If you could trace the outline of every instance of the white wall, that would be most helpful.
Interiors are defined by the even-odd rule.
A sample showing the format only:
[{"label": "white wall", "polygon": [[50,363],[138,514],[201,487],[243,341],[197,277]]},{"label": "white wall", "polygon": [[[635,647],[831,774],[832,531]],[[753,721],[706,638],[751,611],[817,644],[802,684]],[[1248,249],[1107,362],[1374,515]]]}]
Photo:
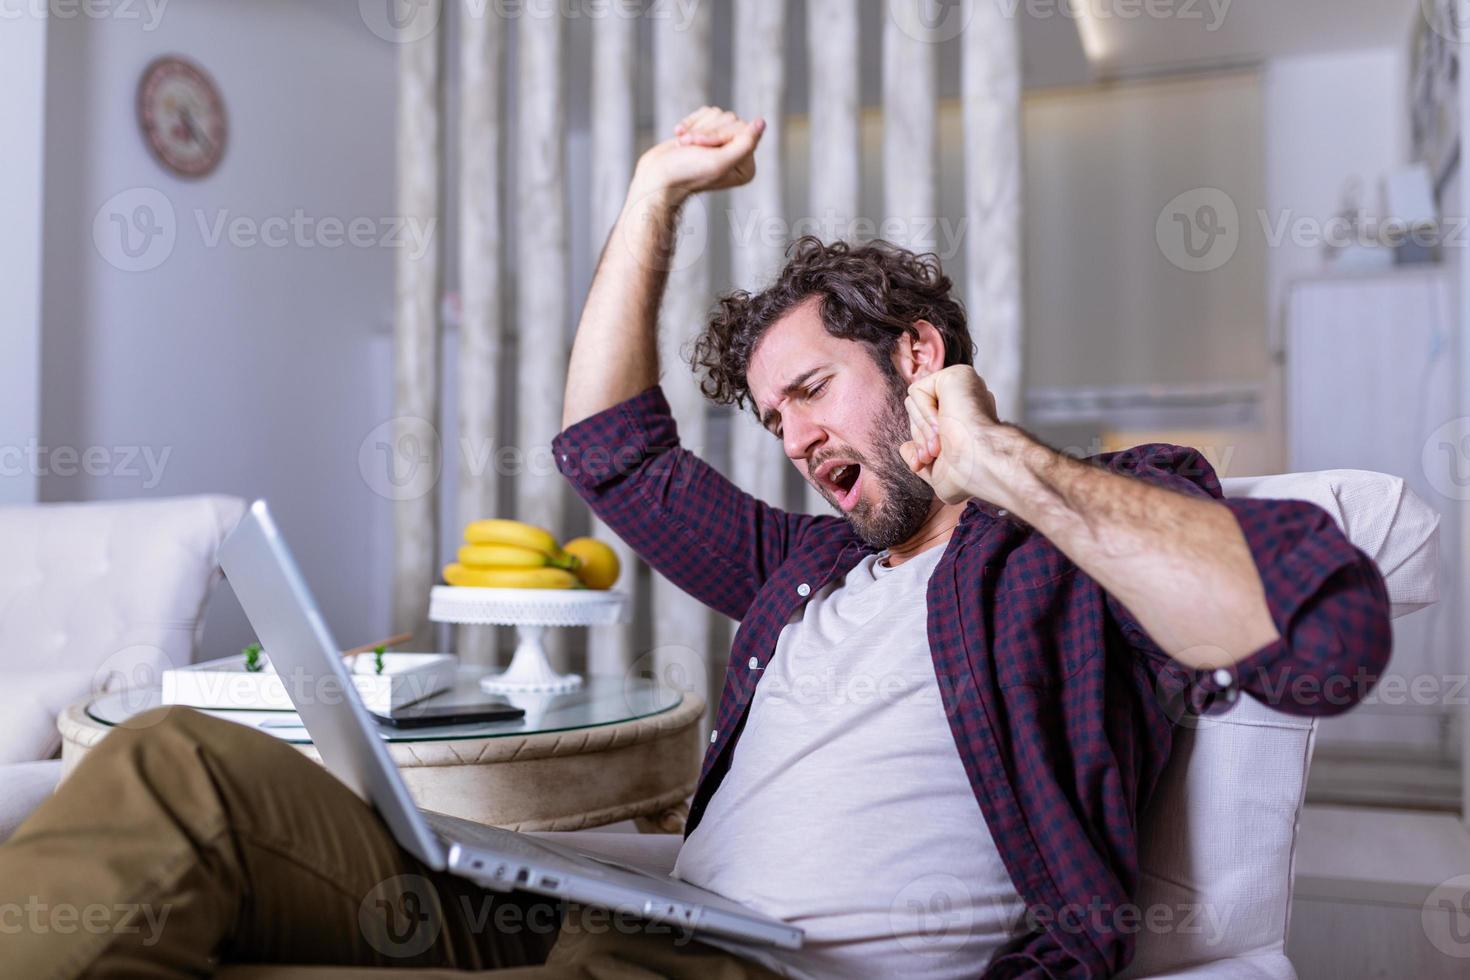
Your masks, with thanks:
[{"label": "white wall", "polygon": [[[1286,58],[1271,62],[1264,72],[1264,132],[1266,163],[1266,201],[1270,221],[1302,217],[1321,222],[1339,213],[1344,185],[1354,176],[1365,183],[1367,207],[1376,209],[1380,200],[1380,179],[1385,172],[1408,161],[1407,50],[1402,44],[1370,50]],[[1278,323],[1285,288],[1293,277],[1321,270],[1321,251],[1312,245],[1293,242],[1290,235],[1278,246],[1268,245],[1268,306],[1273,323]]]},{"label": "white wall", "polygon": [[6,288],[0,292],[0,505],[33,503],[36,499],[38,480],[28,461],[28,448],[39,436],[39,351],[40,339],[43,130],[47,19],[25,15],[6,20],[0,32],[0,132],[6,135],[0,147],[0,253],[0,269],[5,269]]},{"label": "white wall", "polygon": [[[1185,385],[1262,382],[1266,369],[1262,243],[1248,219],[1263,204],[1260,87],[1253,71],[1031,93],[1025,99],[1026,375],[1029,386]],[[1223,229],[1197,269],[1182,252],[1183,234],[1171,216],[1193,216],[1204,206],[1215,206]],[[1242,229],[1229,219],[1226,203],[1248,221]],[[1212,238],[1192,227],[1190,238],[1201,248]]]},{"label": "white wall", "polygon": [[[358,469],[359,446],[381,421],[368,345],[392,314],[393,248],[312,246],[321,219],[392,218],[396,49],[367,30],[352,4],[305,4],[284,0],[195,0],[167,5],[155,28],[119,19],[53,21],[49,47],[42,432],[48,446],[100,447],[112,464],[103,474],[44,474],[40,493],[46,501],[220,492],[269,498],[330,621],[347,644],[378,636],[387,617],[371,584],[370,526],[387,511]],[[135,85],[146,64],[165,52],[183,54],[204,66],[219,84],[231,119],[230,143],[220,169],[201,181],[182,181],[163,170],[147,151],[134,120]],[[131,221],[140,202],[154,205],[156,218],[176,229],[171,252],[155,238],[156,269],[125,271],[111,215]],[[293,220],[298,211],[313,224],[279,248],[228,235],[211,244],[209,233],[218,219]],[[249,639],[248,627],[227,593],[212,607],[204,653],[222,655]],[[93,239],[99,210],[104,234]]]}]

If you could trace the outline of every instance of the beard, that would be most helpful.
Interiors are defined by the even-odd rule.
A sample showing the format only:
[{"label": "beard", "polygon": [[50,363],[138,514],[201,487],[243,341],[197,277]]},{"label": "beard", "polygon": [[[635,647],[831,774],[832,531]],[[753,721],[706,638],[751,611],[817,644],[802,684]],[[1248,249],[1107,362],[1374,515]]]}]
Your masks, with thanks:
[{"label": "beard", "polygon": [[886,550],[906,541],[918,532],[928,516],[935,497],[933,489],[904,463],[898,447],[911,437],[910,423],[903,405],[906,389],[893,378],[889,378],[890,399],[881,412],[876,428],[876,449],[872,457],[854,452],[851,456],[860,464],[871,489],[876,490],[876,503],[864,496],[845,516],[860,540],[876,550]]}]

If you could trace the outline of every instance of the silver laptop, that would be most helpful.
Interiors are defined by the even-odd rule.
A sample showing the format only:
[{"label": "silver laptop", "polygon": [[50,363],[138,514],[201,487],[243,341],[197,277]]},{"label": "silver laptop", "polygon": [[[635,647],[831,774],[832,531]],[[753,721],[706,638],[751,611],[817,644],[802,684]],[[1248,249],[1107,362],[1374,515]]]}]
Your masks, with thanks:
[{"label": "silver laptop", "polygon": [[272,664],[283,678],[300,717],[328,769],[357,794],[374,805],[400,845],[432,869],[447,871],[496,891],[519,890],[613,910],[674,927],[703,938],[790,949],[801,948],[803,930],[679,880],[533,837],[417,809],[385,747],[379,729],[351,684],[340,651],[263,500],[256,502],[219,550],[220,563]]}]

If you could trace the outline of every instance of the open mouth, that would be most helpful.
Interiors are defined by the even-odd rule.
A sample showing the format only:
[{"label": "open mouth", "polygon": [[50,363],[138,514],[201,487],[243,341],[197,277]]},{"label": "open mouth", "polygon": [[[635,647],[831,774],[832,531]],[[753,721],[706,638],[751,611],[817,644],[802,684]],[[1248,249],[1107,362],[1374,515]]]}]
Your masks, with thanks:
[{"label": "open mouth", "polygon": [[836,462],[829,464],[824,464],[819,471],[818,477],[823,486],[829,490],[838,506],[844,512],[849,511],[859,498],[862,478],[861,465],[855,462]]}]

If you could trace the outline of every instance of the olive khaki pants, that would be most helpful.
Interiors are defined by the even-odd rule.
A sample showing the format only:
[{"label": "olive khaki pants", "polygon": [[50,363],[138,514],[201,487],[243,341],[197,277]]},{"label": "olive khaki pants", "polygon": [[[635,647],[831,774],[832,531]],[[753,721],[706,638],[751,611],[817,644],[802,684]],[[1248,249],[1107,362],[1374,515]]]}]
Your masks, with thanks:
[{"label": "olive khaki pants", "polygon": [[425,866],[398,845],[374,811],[321,767],[273,736],[183,708],[160,708],[111,731],[0,850],[0,971],[4,976],[170,978],[211,975],[224,963],[233,979],[360,976],[362,967],[389,968],[381,977],[460,975],[451,971],[490,971],[503,980],[559,980],[563,978],[767,978],[777,976],[759,965],[696,941],[680,929],[520,892],[494,893]]}]

